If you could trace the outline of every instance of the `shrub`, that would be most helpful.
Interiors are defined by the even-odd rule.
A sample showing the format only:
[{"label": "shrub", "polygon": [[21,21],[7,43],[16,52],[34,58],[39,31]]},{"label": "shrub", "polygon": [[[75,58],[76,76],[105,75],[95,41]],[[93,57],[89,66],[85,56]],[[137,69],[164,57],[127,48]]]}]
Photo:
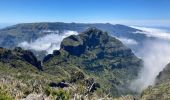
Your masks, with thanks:
[{"label": "shrub", "polygon": [[11,96],[4,92],[2,92],[1,88],[0,90],[0,100],[13,100],[13,98]]}]

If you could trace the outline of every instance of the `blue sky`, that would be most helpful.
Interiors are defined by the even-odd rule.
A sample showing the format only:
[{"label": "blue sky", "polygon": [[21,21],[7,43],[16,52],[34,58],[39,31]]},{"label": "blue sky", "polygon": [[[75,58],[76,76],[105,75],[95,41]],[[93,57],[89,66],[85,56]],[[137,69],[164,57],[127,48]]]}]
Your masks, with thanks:
[{"label": "blue sky", "polygon": [[0,0],[0,23],[17,23],[38,22],[77,22],[82,23],[80,22],[87,23],[105,23],[107,22],[112,23],[116,23],[132,25],[160,25],[170,26],[170,0]]}]

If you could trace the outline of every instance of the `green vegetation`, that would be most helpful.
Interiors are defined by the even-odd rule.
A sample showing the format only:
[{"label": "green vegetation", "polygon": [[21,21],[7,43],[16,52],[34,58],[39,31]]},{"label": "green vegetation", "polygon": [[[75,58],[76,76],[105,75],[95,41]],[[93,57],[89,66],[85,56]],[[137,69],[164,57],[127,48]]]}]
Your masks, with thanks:
[{"label": "green vegetation", "polygon": [[2,88],[4,87],[0,87],[0,100],[13,100],[14,98],[10,95],[6,92],[8,91],[4,91]]},{"label": "green vegetation", "polygon": [[170,98],[170,82],[166,82],[153,86],[148,87],[146,90],[145,89],[141,95],[141,100],[169,100]]}]

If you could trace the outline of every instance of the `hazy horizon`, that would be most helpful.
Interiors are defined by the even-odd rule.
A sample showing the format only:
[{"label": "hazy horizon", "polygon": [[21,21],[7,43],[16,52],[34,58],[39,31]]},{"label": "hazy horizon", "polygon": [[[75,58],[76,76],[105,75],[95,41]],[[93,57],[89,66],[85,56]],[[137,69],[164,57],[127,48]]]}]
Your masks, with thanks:
[{"label": "hazy horizon", "polygon": [[[168,25],[169,26],[165,25],[148,25],[134,24],[130,24],[120,23],[116,23],[102,22],[96,22],[95,25],[96,23],[100,23],[104,24],[108,23],[113,25],[116,24],[120,24],[128,26],[133,26],[144,27],[155,28],[162,29],[166,29],[170,30],[170,26]],[[13,23],[0,23],[0,29],[10,26],[18,24],[27,23],[44,23],[42,22],[44,21],[40,22],[36,21],[38,22],[27,22]],[[77,23],[90,24],[94,24],[93,22],[85,22],[87,23],[83,22],[62,22],[65,23]],[[56,23],[54,22],[48,22],[51,23]],[[46,22],[45,20],[44,22]],[[60,22],[59,20],[58,22]]]},{"label": "hazy horizon", "polygon": [[29,1],[21,0],[13,0],[13,3],[9,0],[5,0],[0,2],[0,10],[1,14],[0,19],[0,23],[14,24],[21,23],[47,22],[62,22],[69,23],[73,22],[78,23],[104,23],[119,24],[141,26],[161,26],[170,27],[170,6],[169,8],[170,1],[166,0],[128,0],[124,1],[120,0],[99,0],[101,1],[95,0],[83,0],[85,1],[74,0],[68,1],[70,0],[35,0],[27,0]]}]

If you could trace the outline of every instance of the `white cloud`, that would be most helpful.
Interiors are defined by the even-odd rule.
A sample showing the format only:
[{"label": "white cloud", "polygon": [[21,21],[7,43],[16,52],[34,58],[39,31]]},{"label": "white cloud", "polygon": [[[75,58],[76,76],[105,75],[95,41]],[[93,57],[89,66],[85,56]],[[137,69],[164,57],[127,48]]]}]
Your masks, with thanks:
[{"label": "white cloud", "polygon": [[146,88],[150,85],[154,85],[155,79],[157,76],[165,67],[170,61],[170,43],[168,42],[157,40],[153,41],[149,41],[145,42],[144,46],[142,47],[138,53],[144,62],[144,66],[141,70],[137,79],[132,82],[131,87],[134,90],[138,92],[140,92]]},{"label": "white cloud", "polygon": [[142,27],[130,26],[133,28],[138,29],[143,31],[138,31],[134,33],[137,33],[144,34],[148,36],[149,37],[153,37],[166,40],[170,40],[170,32],[167,31],[167,30],[155,28]]},{"label": "white cloud", "polygon": [[38,51],[42,51],[44,50],[49,54],[50,54],[54,51],[52,50],[56,50],[60,49],[60,44],[62,40],[66,37],[70,36],[71,35],[75,35],[79,34],[75,31],[64,31],[64,32],[60,34],[56,34],[55,32],[51,31],[50,31],[49,30],[45,32],[52,32],[51,33],[39,38],[34,41],[29,42],[25,41],[21,43],[20,43],[17,45],[25,49],[30,49]]},{"label": "white cloud", "polygon": [[126,38],[122,37],[117,38],[119,37],[116,38],[125,44],[128,45],[137,45],[139,43],[133,39]]}]

